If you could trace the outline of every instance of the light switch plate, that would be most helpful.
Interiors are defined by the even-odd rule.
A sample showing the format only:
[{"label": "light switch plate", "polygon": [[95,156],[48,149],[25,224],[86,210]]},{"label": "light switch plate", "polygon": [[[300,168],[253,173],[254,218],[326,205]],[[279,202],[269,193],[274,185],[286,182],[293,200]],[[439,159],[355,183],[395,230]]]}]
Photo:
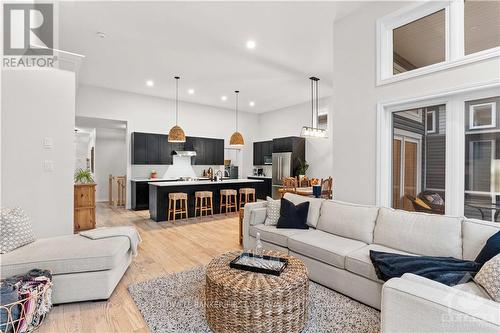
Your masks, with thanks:
[{"label": "light switch plate", "polygon": [[54,170],[54,164],[52,160],[44,160],[43,163],[43,170],[46,172],[53,172]]},{"label": "light switch plate", "polygon": [[52,149],[53,147],[53,138],[49,137],[45,137],[43,140],[43,147],[46,149]]}]

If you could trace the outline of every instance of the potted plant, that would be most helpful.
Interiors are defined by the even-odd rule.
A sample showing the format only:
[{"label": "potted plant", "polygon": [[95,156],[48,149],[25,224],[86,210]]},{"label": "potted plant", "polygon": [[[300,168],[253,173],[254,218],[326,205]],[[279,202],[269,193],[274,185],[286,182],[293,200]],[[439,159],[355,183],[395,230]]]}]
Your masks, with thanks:
[{"label": "potted plant", "polygon": [[74,179],[75,183],[78,184],[89,184],[94,183],[94,180],[91,172],[90,169],[79,169],[75,172]]},{"label": "potted plant", "polygon": [[307,171],[309,167],[309,164],[304,160],[298,159],[299,163],[298,172],[299,176],[299,180],[303,178],[306,174]]}]

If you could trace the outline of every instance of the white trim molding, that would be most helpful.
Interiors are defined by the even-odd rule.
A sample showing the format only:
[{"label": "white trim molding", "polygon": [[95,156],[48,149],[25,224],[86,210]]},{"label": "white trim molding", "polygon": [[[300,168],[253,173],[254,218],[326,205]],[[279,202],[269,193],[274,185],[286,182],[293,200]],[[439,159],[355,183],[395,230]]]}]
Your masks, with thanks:
[{"label": "white trim molding", "polygon": [[376,205],[386,207],[391,207],[392,199],[392,157],[393,113],[395,112],[435,105],[446,105],[446,173],[445,180],[446,214],[460,216],[464,215],[464,199],[465,179],[464,175],[465,141],[465,106],[464,101],[484,98],[498,95],[500,87],[500,78],[490,81],[477,83],[456,87],[429,95],[417,96],[411,98],[381,102],[377,103],[376,173]]},{"label": "white trim molding", "polygon": [[[410,5],[383,17],[377,20],[376,34],[377,52],[377,62],[376,85],[380,86],[424,75],[457,67],[493,58],[500,58],[500,46],[478,52],[473,54],[465,55],[464,44],[464,0],[456,0],[452,1],[425,1]],[[444,9],[445,11],[445,61],[397,74],[393,74],[393,30],[396,28],[424,17]]]}]

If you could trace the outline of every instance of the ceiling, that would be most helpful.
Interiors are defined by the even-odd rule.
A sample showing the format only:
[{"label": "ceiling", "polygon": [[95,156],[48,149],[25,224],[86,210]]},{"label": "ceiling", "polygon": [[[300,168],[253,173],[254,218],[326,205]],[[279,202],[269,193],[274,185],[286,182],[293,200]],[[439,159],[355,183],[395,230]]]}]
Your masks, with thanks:
[{"label": "ceiling", "polygon": [[[333,35],[333,21],[356,10],[363,3],[353,2],[132,2],[61,2],[59,9],[59,49],[85,55],[79,76],[80,83],[161,97],[175,98],[175,74],[180,76],[180,98],[185,101],[225,108],[234,108],[234,90],[240,90],[240,109],[251,112],[265,112],[304,102],[310,100],[310,84],[308,78],[313,75],[321,79],[321,96],[328,96],[332,91],[331,83]],[[246,40],[255,40],[256,48],[252,50],[246,48]],[[154,87],[145,86],[146,80],[154,80]],[[106,38],[98,37],[96,32],[105,32]],[[196,90],[192,96],[186,92],[189,88]],[[223,95],[228,97],[227,101],[220,100]],[[249,106],[250,101],[256,102],[254,107]]]}]

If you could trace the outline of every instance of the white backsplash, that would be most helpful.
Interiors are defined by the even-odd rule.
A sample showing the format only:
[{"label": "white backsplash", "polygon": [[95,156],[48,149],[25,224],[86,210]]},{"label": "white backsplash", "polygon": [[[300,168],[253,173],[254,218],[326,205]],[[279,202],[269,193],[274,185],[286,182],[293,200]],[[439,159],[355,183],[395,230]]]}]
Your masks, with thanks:
[{"label": "white backsplash", "polygon": [[264,165],[263,167],[262,165],[264,175],[268,177],[271,177],[272,175],[272,165]]},{"label": "white backsplash", "polygon": [[[191,165],[191,157],[183,156],[179,156],[173,155],[173,164],[166,169],[165,173],[160,178],[170,178],[191,177],[196,177],[195,171]],[[158,174],[159,177],[162,174]]]},{"label": "white backsplash", "polygon": [[184,156],[173,156],[173,165],[132,165],[131,168],[132,179],[139,178],[149,178],[152,171],[154,170],[157,172],[158,178],[168,178],[191,177],[201,177],[203,174],[203,170],[207,170],[210,166],[215,172],[218,170],[223,170],[224,166],[213,166],[191,165],[191,158]]}]

